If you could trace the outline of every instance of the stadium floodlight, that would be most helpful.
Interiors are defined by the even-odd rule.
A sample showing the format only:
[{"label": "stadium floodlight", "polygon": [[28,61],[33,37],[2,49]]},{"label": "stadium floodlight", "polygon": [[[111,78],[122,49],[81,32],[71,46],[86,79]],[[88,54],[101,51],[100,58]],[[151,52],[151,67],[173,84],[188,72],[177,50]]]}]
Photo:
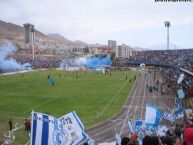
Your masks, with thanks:
[{"label": "stadium floodlight", "polygon": [[167,50],[169,50],[169,28],[171,25],[169,21],[165,21],[164,24],[165,22],[165,26],[167,29]]},{"label": "stadium floodlight", "polygon": [[34,63],[35,55],[34,47],[35,41],[35,30],[34,25],[31,25],[31,33],[30,31],[31,35],[31,39],[32,51],[32,57]]}]

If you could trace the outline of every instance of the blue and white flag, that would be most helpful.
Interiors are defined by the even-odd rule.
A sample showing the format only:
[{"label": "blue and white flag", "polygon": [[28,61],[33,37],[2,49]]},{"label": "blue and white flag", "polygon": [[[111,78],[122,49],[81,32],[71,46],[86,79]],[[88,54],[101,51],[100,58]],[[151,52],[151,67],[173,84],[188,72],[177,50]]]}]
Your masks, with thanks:
[{"label": "blue and white flag", "polygon": [[64,129],[66,132],[68,136],[68,140],[67,144],[64,145],[78,145],[84,143],[85,139],[86,141],[87,135],[84,131],[84,127],[81,121],[75,112],[70,112],[72,113],[69,113],[59,118],[60,121],[62,122]]},{"label": "blue and white flag", "polygon": [[143,120],[135,120],[134,125],[134,129],[137,133],[138,132],[141,130],[144,123],[143,124]]},{"label": "blue and white flag", "polygon": [[65,144],[67,140],[68,137],[66,133],[63,129],[63,125],[62,124],[58,119],[46,114],[39,113],[33,112],[32,115],[32,123],[31,134],[31,138],[30,145],[56,145]]},{"label": "blue and white flag", "polygon": [[144,120],[143,120],[137,119],[139,120],[135,120],[134,124],[135,130],[134,128],[135,132],[138,132],[138,135],[139,141],[143,140],[143,139],[145,135],[145,125]]},{"label": "blue and white flag", "polygon": [[174,113],[172,112],[164,112],[162,117],[167,120],[171,122],[175,121],[174,120]]},{"label": "blue and white flag", "polygon": [[146,107],[146,109],[145,122],[147,126],[158,126],[162,116],[162,112],[157,108],[153,105],[149,104],[147,104]]},{"label": "blue and white flag", "polygon": [[166,136],[166,133],[168,129],[166,126],[158,126],[156,130],[157,130],[157,135],[162,136]]},{"label": "blue and white flag", "polygon": [[34,112],[32,112],[32,121],[31,136],[30,145],[77,145],[82,144],[82,142],[86,137],[83,130],[84,129],[82,124],[81,123],[76,117],[76,116],[75,112],[74,112],[67,114],[67,117],[62,117],[62,121],[52,116],[45,114]]},{"label": "blue and white flag", "polygon": [[139,139],[142,140],[143,140],[144,136],[145,136],[146,132],[144,128],[141,128],[139,132],[138,131],[139,135]]},{"label": "blue and white flag", "polygon": [[175,106],[174,117],[175,119],[180,117],[184,117],[183,116],[184,109],[182,107],[182,99],[180,99],[176,98],[176,102]]},{"label": "blue and white flag", "polygon": [[157,127],[153,126],[146,125],[146,127],[145,131],[147,135],[150,135],[154,133],[156,128]]}]

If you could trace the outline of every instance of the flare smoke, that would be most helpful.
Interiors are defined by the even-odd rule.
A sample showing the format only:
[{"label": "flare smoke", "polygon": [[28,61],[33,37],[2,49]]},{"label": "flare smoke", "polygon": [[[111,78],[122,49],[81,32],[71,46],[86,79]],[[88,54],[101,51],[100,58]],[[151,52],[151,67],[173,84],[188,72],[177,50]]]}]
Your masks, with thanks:
[{"label": "flare smoke", "polygon": [[60,66],[63,67],[85,67],[91,69],[95,69],[99,67],[101,67],[105,65],[111,65],[112,63],[111,59],[108,57],[103,58],[95,57],[81,57],[79,58],[71,59],[67,59],[63,60],[63,61]]},{"label": "flare smoke", "polygon": [[17,60],[11,59],[6,58],[9,57],[7,56],[13,53],[15,48],[13,44],[11,42],[5,41],[1,41],[0,44],[0,72],[7,72],[16,71],[25,70],[27,66],[32,66],[29,63],[21,64],[17,62],[15,61]]}]

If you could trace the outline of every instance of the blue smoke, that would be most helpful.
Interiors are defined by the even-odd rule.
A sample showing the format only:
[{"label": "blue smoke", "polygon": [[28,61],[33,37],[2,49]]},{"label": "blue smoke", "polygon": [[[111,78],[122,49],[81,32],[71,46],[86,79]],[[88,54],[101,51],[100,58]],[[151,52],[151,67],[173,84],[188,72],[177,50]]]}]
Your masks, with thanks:
[{"label": "blue smoke", "polygon": [[95,57],[87,57],[84,65],[85,67],[90,69],[94,69],[104,66],[108,66],[106,65],[111,66],[112,62],[110,58],[108,57],[103,58]]},{"label": "blue smoke", "polygon": [[100,67],[104,67],[111,66],[112,64],[112,62],[110,58],[108,57],[103,58],[99,57],[79,57],[81,58],[69,59],[65,59],[61,62],[60,67],[85,67],[89,69],[96,69]]}]

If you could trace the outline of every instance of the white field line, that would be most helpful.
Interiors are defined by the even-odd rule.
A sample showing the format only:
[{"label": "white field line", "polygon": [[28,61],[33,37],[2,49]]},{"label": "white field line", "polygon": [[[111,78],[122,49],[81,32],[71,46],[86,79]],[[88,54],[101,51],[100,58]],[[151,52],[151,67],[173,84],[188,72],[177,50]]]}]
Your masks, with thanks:
[{"label": "white field line", "polygon": [[[131,93],[133,92],[134,86],[135,88],[137,81],[138,83],[138,78],[134,83],[128,95],[128,98],[130,97],[131,97]],[[101,122],[93,126],[94,127],[101,124],[105,122],[104,120],[103,122]],[[112,121],[110,120],[114,117],[110,117],[112,118],[108,119],[108,121]],[[127,100],[125,102],[126,105],[128,101],[128,99]],[[91,131],[89,132],[94,132],[95,130]],[[101,127],[99,128],[97,129],[99,129],[103,128]],[[91,118],[89,117],[84,117],[87,118]],[[97,118],[95,117],[90,117],[93,118]],[[133,76],[133,75],[132,74],[132,76]],[[115,116],[115,115],[114,114],[114,116]]]},{"label": "white field line", "polygon": [[[126,117],[125,118],[121,129],[120,134],[121,135],[124,127],[129,114],[129,112],[131,107],[130,105],[127,111]],[[135,88],[134,94],[131,101],[131,105],[132,105],[134,98],[134,97],[136,93],[137,88]],[[138,82],[137,80],[134,85],[132,86],[134,87],[136,84],[136,82]],[[132,89],[132,90],[129,95],[130,97],[130,95],[133,90],[133,88]]]},{"label": "white field line", "polygon": [[44,102],[31,108],[24,112],[22,113],[24,114],[28,112],[29,111],[35,110],[34,109],[44,105],[47,104],[47,103],[52,101],[59,97],[60,96],[55,96],[57,97],[53,97],[48,100],[47,100]]},{"label": "white field line", "polygon": [[[155,106],[158,108],[165,108],[169,110],[169,109],[172,110],[174,108],[168,108],[166,105],[162,104],[165,106]],[[129,107],[131,107],[136,108],[134,107],[141,108],[143,107],[141,106],[134,106],[130,105],[132,106],[122,106],[126,108]]]},{"label": "white field line", "polygon": [[120,92],[125,86],[128,82],[129,81],[125,81],[125,82],[117,92],[112,98],[109,102],[104,108],[98,116],[97,114],[97,118],[99,118],[106,110],[110,105],[116,98],[119,94]]},{"label": "white field line", "polygon": [[[132,120],[132,125],[134,127],[134,121],[136,116],[136,110],[137,110],[137,106],[140,106],[138,105],[139,104],[139,101],[140,99],[139,99],[140,97],[138,97],[138,99],[137,99],[137,106],[135,107],[134,116]],[[141,93],[141,90],[144,91],[142,90],[142,86],[141,86],[139,91]],[[143,79],[142,80],[144,80],[144,76],[143,76]],[[143,74],[141,75],[142,78],[142,75],[145,75]],[[142,82],[144,82],[142,81]]]},{"label": "white field line", "polygon": [[146,95],[145,96],[146,88],[146,80],[145,80],[144,93],[143,97],[142,98],[142,103],[141,116],[140,116],[142,120],[143,118],[142,119],[143,114],[143,110],[144,102]]},{"label": "white field line", "polygon": [[[116,97],[115,101],[114,99],[114,104],[116,104],[121,96],[122,95],[118,95],[118,97]],[[116,106],[118,105],[113,105]]]},{"label": "white field line", "polygon": [[[175,99],[172,97],[167,97],[167,100],[171,99],[169,100],[171,100]],[[154,94],[155,97],[159,99],[159,96],[158,96]],[[153,94],[152,96],[150,95],[146,95],[149,97],[152,97],[153,99]],[[134,96],[135,97],[144,97],[142,96]],[[130,96],[130,97],[134,97],[132,96]],[[125,104],[124,106],[126,106]]]}]

